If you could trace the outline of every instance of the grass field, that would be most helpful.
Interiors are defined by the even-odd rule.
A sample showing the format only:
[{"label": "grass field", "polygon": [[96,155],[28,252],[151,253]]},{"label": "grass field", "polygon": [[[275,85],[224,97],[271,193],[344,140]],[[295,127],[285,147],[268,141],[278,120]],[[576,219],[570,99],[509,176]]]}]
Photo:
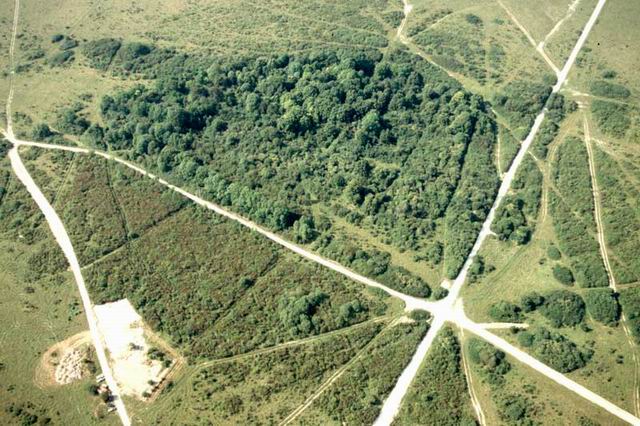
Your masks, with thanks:
[{"label": "grass field", "polygon": [[67,272],[64,259],[37,208],[20,182],[11,175],[5,175],[9,170],[7,159],[3,159],[0,164],[0,172],[4,176],[0,181],[0,187],[7,189],[0,201],[0,214],[2,226],[0,233],[0,262],[3,266],[0,272],[0,320],[4,326],[0,341],[3,349],[0,353],[0,401],[0,422],[4,424],[31,424],[36,422],[58,424],[117,424],[117,418],[113,415],[101,420],[94,416],[98,412],[99,400],[91,395],[86,387],[94,381],[92,375],[69,385],[58,385],[42,379],[40,373],[41,357],[49,347],[88,328],[72,276]]}]

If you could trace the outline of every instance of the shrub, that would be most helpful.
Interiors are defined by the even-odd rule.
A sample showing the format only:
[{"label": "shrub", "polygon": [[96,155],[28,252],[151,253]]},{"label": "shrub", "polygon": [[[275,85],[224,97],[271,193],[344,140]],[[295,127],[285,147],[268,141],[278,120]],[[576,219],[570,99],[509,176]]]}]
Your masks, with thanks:
[{"label": "shrub", "polygon": [[560,265],[555,265],[553,268],[553,275],[555,279],[563,285],[572,286],[575,280],[574,279],[572,271],[568,268],[564,266]]},{"label": "shrub", "polygon": [[53,56],[48,59],[48,64],[53,67],[54,66],[62,66],[70,62],[74,59],[74,52],[71,50],[66,50],[53,55]]},{"label": "shrub", "polygon": [[586,292],[585,297],[586,306],[588,311],[594,320],[610,326],[615,326],[620,316],[620,308],[615,293],[610,288],[603,288],[601,289],[591,289]]},{"label": "shrub", "polygon": [[502,376],[509,372],[511,367],[510,363],[506,360],[505,353],[497,349],[491,345],[477,338],[470,338],[467,344],[469,356],[472,362],[477,365],[488,379],[491,384],[497,384],[502,382]]},{"label": "shrub", "polygon": [[64,35],[62,34],[55,34],[51,36],[51,42],[54,43],[60,42],[60,41],[64,39]]},{"label": "shrub", "polygon": [[34,126],[31,132],[31,137],[36,141],[41,141],[45,140],[54,134],[50,128],[46,123],[39,123]]},{"label": "shrub", "polygon": [[545,300],[543,296],[536,292],[531,292],[522,296],[521,300],[522,310],[526,313],[531,312],[535,310],[539,307],[543,305]]},{"label": "shrub", "polygon": [[489,310],[489,314],[494,320],[504,322],[519,322],[521,319],[521,308],[514,304],[506,301],[501,301],[492,305]]},{"label": "shrub", "polygon": [[111,38],[104,38],[85,43],[81,49],[82,54],[89,60],[89,64],[93,67],[102,70],[107,70],[113,59],[113,58],[120,48],[122,43],[118,40]]},{"label": "shrub", "polygon": [[594,100],[591,105],[591,110],[594,116],[596,122],[600,130],[606,134],[620,138],[624,137],[631,124],[631,121],[629,117],[629,108],[625,105],[599,100]]},{"label": "shrub", "polygon": [[78,42],[74,39],[67,37],[66,36],[62,42],[59,46],[60,50],[64,50],[63,51],[72,49],[78,46]]},{"label": "shrub", "polygon": [[542,306],[541,311],[546,318],[556,327],[571,326],[575,326],[582,322],[585,314],[585,304],[583,300],[578,294],[565,290],[557,290],[546,295],[544,303]]},{"label": "shrub", "polygon": [[559,249],[552,245],[548,247],[547,252],[548,257],[553,260],[559,260],[562,256],[562,255]]},{"label": "shrub", "polygon": [[591,358],[593,353],[589,350],[579,348],[576,344],[557,332],[551,332],[543,328],[537,328],[529,331],[519,333],[518,338],[520,343],[527,347],[531,347],[534,355],[546,364],[563,373],[567,373],[575,370],[584,367]]},{"label": "shrub", "polygon": [[435,300],[440,300],[445,298],[448,294],[448,290],[440,286],[437,286],[433,291],[432,295]]},{"label": "shrub", "polygon": [[632,93],[624,86],[606,81],[598,80],[591,83],[591,91],[594,95],[603,97],[618,98],[628,98]]}]

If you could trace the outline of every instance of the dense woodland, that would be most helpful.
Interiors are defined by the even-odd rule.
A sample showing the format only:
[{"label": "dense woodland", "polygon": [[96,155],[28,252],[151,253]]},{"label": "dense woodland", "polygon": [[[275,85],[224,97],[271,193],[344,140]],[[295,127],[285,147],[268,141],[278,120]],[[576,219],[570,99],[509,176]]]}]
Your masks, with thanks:
[{"label": "dense woodland", "polygon": [[[86,44],[84,52],[99,69],[109,65],[112,72],[137,72],[157,80],[153,83],[103,98],[101,105],[102,123],[85,124],[81,115],[76,113],[83,139],[97,147],[125,151],[131,159],[139,161],[272,229],[289,233],[296,241],[308,244],[323,234],[331,235],[331,220],[312,212],[313,205],[321,205],[354,225],[383,236],[391,244],[402,250],[423,251],[434,238],[443,241],[446,275],[455,276],[472,245],[494,197],[498,179],[493,159],[496,126],[483,99],[468,93],[439,70],[409,54],[393,50],[386,53],[318,52],[262,58],[226,59],[207,63],[201,58],[178,55],[157,48],[119,46],[112,39]],[[127,60],[118,59],[123,48],[128,50]]]}]

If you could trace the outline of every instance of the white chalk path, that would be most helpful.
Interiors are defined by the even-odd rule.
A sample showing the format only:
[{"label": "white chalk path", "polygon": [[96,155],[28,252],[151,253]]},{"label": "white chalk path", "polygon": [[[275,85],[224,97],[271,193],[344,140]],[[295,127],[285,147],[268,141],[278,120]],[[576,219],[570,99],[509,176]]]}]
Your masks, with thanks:
[{"label": "white chalk path", "polygon": [[62,222],[53,208],[27,171],[19,155],[18,146],[14,146],[9,152],[9,156],[14,173],[26,188],[42,212],[56,240],[63,252],[71,268],[80,294],[98,360],[107,384],[111,391],[117,411],[123,425],[129,426],[131,423],[120,395],[118,384],[114,378],[107,358],[91,300],[87,291],[77,258],[70,239]]}]

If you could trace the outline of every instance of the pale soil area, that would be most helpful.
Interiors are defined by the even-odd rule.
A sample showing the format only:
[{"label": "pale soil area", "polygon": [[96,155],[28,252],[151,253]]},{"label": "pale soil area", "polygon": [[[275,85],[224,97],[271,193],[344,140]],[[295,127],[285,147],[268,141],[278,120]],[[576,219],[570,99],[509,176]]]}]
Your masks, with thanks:
[{"label": "pale soil area", "polygon": [[91,337],[89,331],[84,331],[55,344],[48,349],[42,356],[39,364],[35,372],[35,383],[39,386],[63,385],[71,383],[82,378],[85,372],[84,361],[91,342]]},{"label": "pale soil area", "polygon": [[120,386],[123,394],[142,398],[145,391],[151,393],[153,386],[149,384],[149,380],[155,383],[160,382],[165,370],[160,361],[148,359],[147,354],[149,346],[145,337],[144,323],[127,298],[119,301],[95,306],[94,308],[98,321],[98,326],[110,355],[112,368],[115,379]]}]

